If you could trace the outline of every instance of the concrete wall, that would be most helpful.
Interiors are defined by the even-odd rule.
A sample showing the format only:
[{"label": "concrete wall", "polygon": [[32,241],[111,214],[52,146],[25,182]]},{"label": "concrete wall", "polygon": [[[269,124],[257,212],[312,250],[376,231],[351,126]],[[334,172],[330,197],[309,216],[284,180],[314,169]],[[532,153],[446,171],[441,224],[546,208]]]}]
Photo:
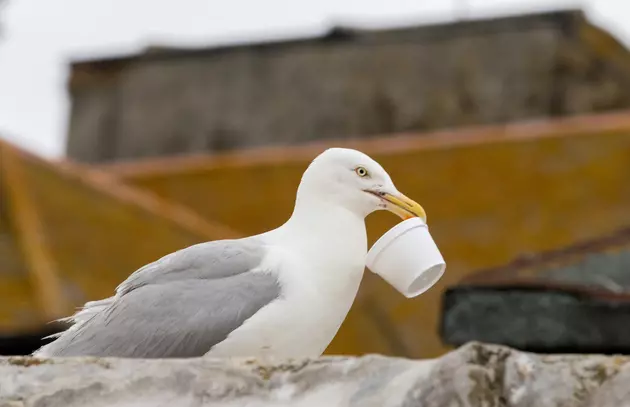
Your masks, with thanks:
[{"label": "concrete wall", "polygon": [[[436,287],[416,299],[407,300],[378,278],[368,273],[356,304],[328,352],[357,354],[373,352],[428,358],[444,352],[437,330],[441,297],[444,288],[480,268],[502,264],[521,254],[560,247],[576,241],[612,231],[630,222],[630,113],[430,134],[402,136],[342,143],[321,143],[314,146],[256,151],[185,159],[165,159],[103,167],[135,185],[187,206],[208,219],[216,219],[246,234],[261,232],[280,225],[291,214],[296,186],[308,162],[326,146],[343,145],[357,148],[373,156],[386,168],[401,191],[420,202],[427,211],[431,230],[448,263],[446,275]],[[367,218],[370,243],[396,223],[396,218],[388,213],[378,213]]]},{"label": "concrete wall", "polygon": [[[217,151],[254,146],[295,144],[313,140],[365,137],[404,131],[419,131],[476,124],[509,122],[532,117],[546,117],[607,110],[630,106],[629,70],[618,69],[618,62],[600,52],[601,44],[593,47],[589,40],[607,35],[588,24],[579,13],[566,12],[377,32],[335,33],[318,39],[273,44],[193,51],[162,51],[134,57],[74,64],[70,85],[72,103],[67,154],[75,160],[93,162],[204,151]],[[626,53],[620,46],[613,44],[611,54]]]}]

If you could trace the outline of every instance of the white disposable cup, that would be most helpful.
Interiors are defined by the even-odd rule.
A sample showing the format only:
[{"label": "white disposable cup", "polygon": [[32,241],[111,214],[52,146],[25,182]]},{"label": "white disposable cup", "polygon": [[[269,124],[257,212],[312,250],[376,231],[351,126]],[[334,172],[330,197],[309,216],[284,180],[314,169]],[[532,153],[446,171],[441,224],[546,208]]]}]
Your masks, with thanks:
[{"label": "white disposable cup", "polygon": [[401,293],[408,298],[416,297],[431,288],[441,278],[445,271],[446,264],[437,246],[429,232],[428,227],[420,218],[414,217],[399,223],[379,238],[369,251],[366,258],[366,264],[369,269],[380,276]]}]

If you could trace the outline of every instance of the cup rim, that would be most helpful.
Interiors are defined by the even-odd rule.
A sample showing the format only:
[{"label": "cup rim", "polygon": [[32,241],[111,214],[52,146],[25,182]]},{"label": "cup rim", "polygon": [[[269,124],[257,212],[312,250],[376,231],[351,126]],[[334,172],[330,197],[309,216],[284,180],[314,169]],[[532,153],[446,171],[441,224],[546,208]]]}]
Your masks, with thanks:
[{"label": "cup rim", "polygon": [[428,229],[428,225],[419,217],[413,217],[400,222],[385,233],[375,242],[369,250],[366,257],[366,266],[371,270],[370,265],[374,264],[381,253],[398,238],[408,232],[418,227],[424,227]]}]

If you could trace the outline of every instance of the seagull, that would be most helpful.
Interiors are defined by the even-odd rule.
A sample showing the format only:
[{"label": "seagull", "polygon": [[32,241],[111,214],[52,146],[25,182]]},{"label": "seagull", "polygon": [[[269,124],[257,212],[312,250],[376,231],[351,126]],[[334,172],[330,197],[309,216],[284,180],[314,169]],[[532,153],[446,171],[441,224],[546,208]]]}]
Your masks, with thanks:
[{"label": "seagull", "polygon": [[356,297],[364,271],[367,249],[366,216],[377,210],[388,210],[403,219],[419,217],[426,221],[426,214],[421,206],[398,191],[387,172],[374,160],[362,152],[344,148],[330,148],[318,155],[306,169],[298,186],[293,213],[287,221],[276,229],[245,238],[204,242],[174,252],[138,269],[119,285],[112,297],[87,303],[73,315],[62,320],[73,324],[68,329],[55,335],[55,339],[32,354],[39,357],[87,356],[136,358],[243,357],[270,358],[309,358],[321,356],[336,334]]}]

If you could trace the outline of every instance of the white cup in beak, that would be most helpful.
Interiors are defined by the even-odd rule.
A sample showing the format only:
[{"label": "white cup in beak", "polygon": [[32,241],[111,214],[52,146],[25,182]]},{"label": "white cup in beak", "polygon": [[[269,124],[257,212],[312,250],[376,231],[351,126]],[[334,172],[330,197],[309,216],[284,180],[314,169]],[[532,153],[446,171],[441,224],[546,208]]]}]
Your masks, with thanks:
[{"label": "white cup in beak", "polygon": [[438,282],[446,270],[446,264],[437,246],[429,232],[428,227],[421,218],[413,217],[399,223],[378,239],[368,252],[366,259],[366,265],[371,271],[380,276],[401,293],[408,298],[413,298],[425,292]]}]

